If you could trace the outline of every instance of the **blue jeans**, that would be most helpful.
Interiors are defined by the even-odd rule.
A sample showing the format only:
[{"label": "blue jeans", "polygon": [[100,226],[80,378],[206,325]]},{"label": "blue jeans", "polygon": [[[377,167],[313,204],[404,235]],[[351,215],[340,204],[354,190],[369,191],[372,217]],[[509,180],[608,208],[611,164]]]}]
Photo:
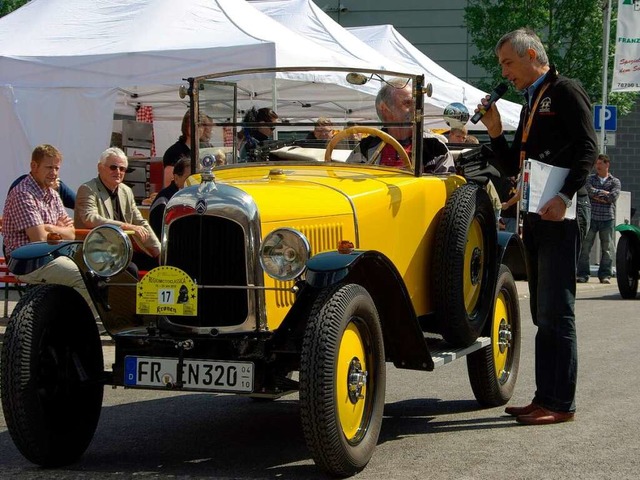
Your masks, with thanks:
[{"label": "blue jeans", "polygon": [[584,240],[588,231],[589,231],[591,218],[591,203],[590,198],[586,195],[578,195],[576,203],[576,217],[580,231],[581,241],[584,246]]},{"label": "blue jeans", "polygon": [[580,254],[577,273],[578,277],[590,277],[590,265],[589,256],[595,240],[596,234],[599,235],[601,246],[601,255],[598,272],[598,278],[603,279],[612,276],[612,252],[614,228],[614,220],[597,220],[591,219],[590,227],[585,239],[583,247]]},{"label": "blue jeans", "polygon": [[505,225],[505,231],[513,233],[518,233],[518,228],[517,224],[516,219],[515,217],[502,217],[502,219]]},{"label": "blue jeans", "polygon": [[574,220],[555,222],[542,220],[538,214],[525,214],[523,221],[523,240],[525,249],[530,296],[530,306],[534,324],[538,327],[535,342],[535,365],[536,391],[533,402],[551,410],[561,412],[575,412],[575,394],[577,378],[577,344],[574,307],[575,303],[576,285],[575,278],[577,253],[580,243],[578,223]]}]

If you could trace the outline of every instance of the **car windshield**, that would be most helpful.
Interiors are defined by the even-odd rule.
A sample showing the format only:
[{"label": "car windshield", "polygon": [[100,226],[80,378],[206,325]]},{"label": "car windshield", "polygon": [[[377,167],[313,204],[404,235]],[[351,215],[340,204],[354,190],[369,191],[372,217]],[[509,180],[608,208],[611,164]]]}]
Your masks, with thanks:
[{"label": "car windshield", "polygon": [[191,79],[188,91],[191,98],[192,120],[197,123],[198,140],[195,146],[198,160],[207,155],[212,156],[216,165],[234,165],[261,162],[289,162],[294,161],[317,162],[347,162],[355,164],[370,164],[416,173],[416,159],[421,157],[422,141],[416,146],[416,138],[422,138],[423,105],[425,88],[422,76],[386,72],[318,69],[301,71],[290,69],[275,69],[205,76]]}]

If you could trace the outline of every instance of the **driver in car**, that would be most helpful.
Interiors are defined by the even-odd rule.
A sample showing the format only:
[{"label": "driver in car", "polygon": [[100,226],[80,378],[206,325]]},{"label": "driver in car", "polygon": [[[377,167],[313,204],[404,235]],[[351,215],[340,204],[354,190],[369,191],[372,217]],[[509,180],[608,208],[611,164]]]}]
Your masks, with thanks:
[{"label": "driver in car", "polygon": [[[406,79],[394,78],[383,84],[377,95],[375,103],[377,114],[382,122],[405,123],[412,122],[414,111],[414,101],[410,84]],[[378,155],[374,162],[381,165],[403,167],[403,161],[391,145],[382,145],[382,140],[376,136],[370,135],[362,140],[346,161],[352,163],[364,163]],[[422,160],[424,173],[442,173],[455,171],[454,160],[446,145],[434,136],[425,136],[423,140]],[[398,140],[409,156],[411,154],[412,144],[412,127],[396,127],[382,128],[382,130]],[[382,150],[377,152],[381,146]]]}]

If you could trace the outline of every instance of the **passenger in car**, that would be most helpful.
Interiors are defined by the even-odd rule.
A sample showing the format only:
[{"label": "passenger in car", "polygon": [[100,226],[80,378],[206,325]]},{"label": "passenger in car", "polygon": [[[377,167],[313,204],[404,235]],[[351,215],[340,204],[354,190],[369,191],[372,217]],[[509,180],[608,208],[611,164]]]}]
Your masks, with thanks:
[{"label": "passenger in car", "polygon": [[267,161],[269,152],[268,144],[273,138],[273,132],[276,128],[272,126],[255,126],[261,123],[276,123],[280,117],[270,108],[264,108],[256,109],[253,107],[246,112],[243,118],[243,142],[239,150],[240,162],[246,162]]},{"label": "passenger in car", "polygon": [[[375,103],[377,114],[382,122],[405,123],[411,124],[414,114],[414,100],[412,94],[411,86],[406,79],[394,78],[384,83],[377,95]],[[428,135],[423,138],[422,160],[424,173],[443,173],[455,170],[453,157],[445,144],[436,137]],[[377,137],[371,135],[364,138],[348,158],[347,162],[366,162],[374,153],[382,140]],[[383,128],[382,130],[395,138],[410,155],[412,147],[412,126]],[[402,161],[391,146],[387,145],[382,150],[376,163],[391,166],[402,166]]]},{"label": "passenger in car", "polygon": [[325,148],[334,133],[332,128],[333,124],[329,118],[325,117],[319,117],[315,123],[314,128],[303,140],[296,142],[297,145],[305,147]]},{"label": "passenger in car", "polygon": [[80,186],[77,193],[74,222],[76,228],[92,228],[105,224],[119,225],[123,230],[133,231],[132,239],[136,246],[137,250],[134,254],[133,262],[140,270],[149,270],[158,265],[158,258],[160,251],[160,242],[148,222],[144,218],[136,205],[132,189],[124,183],[125,174],[128,167],[128,160],[124,152],[118,148],[109,148],[101,154],[98,164],[98,176]]},{"label": "passenger in car", "polygon": [[467,143],[467,131],[465,127],[452,127],[448,134],[448,142],[454,144],[460,144]]}]

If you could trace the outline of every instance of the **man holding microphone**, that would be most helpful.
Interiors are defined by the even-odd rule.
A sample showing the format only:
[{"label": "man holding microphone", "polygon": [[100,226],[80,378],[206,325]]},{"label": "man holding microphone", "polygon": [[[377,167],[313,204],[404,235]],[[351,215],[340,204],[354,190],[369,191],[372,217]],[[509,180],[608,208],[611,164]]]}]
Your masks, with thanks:
[{"label": "man holding microphone", "polygon": [[575,193],[583,186],[597,155],[595,132],[593,127],[589,98],[577,82],[559,75],[554,66],[550,64],[540,38],[531,30],[522,28],[504,35],[497,44],[495,51],[502,69],[502,75],[524,94],[526,102],[513,142],[510,146],[504,135],[498,110],[489,97],[483,99],[477,110],[488,131],[499,168],[508,176],[517,176],[526,158],[569,169],[568,173],[559,192],[534,213],[523,213],[523,240],[525,249],[530,296],[530,306],[534,324],[538,327],[535,342],[535,365],[536,391],[530,404],[523,407],[507,407],[506,413],[516,417],[518,423],[533,425],[557,423],[574,420],[577,373],[577,344],[575,322],[576,265],[580,242],[579,228],[576,219],[565,219],[565,214]]}]

